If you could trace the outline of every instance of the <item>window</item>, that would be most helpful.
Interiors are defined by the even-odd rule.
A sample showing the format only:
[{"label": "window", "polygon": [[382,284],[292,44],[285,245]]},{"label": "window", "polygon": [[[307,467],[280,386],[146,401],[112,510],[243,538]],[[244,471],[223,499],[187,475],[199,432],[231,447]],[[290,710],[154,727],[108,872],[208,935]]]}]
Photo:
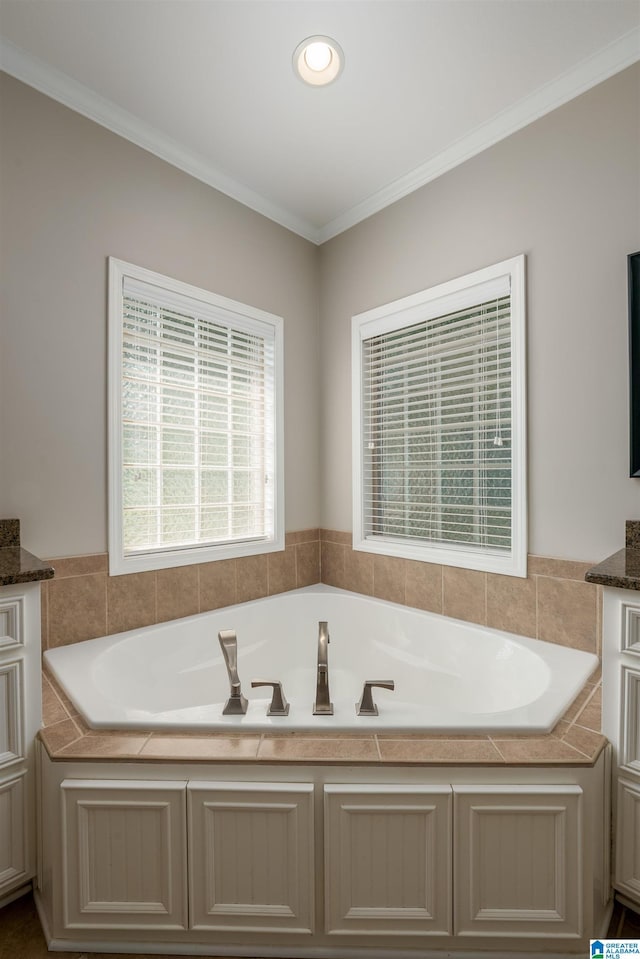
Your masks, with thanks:
[{"label": "window", "polygon": [[109,258],[109,458],[110,484],[109,536],[110,568],[111,575],[284,549],[282,368],[283,332],[281,318],[120,261]]},{"label": "window", "polygon": [[526,496],[524,256],[520,256],[353,317],[354,548],[469,568],[526,576]]}]

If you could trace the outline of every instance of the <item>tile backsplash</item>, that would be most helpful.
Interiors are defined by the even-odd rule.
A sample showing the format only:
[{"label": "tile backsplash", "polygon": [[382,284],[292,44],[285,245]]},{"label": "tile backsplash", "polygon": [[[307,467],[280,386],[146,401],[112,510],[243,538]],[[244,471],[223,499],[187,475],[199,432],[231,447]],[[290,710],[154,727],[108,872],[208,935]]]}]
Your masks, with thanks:
[{"label": "tile backsplash", "polygon": [[210,610],[321,582],[476,623],[600,654],[601,614],[601,587],[584,582],[584,574],[592,564],[530,556],[528,577],[523,579],[377,555],[352,549],[350,532],[312,529],[287,534],[285,551],[205,564],[111,577],[108,573],[108,556],[103,554],[50,560],[56,571],[55,579],[42,584],[42,628],[43,650]]},{"label": "tile backsplash", "polygon": [[471,622],[600,654],[601,646],[601,587],[585,582],[584,577],[591,564],[544,557],[528,556],[528,578],[513,577],[371,554],[351,549],[351,533],[321,529],[321,573],[323,582]]},{"label": "tile backsplash", "polygon": [[318,528],[286,534],[285,551],[190,566],[109,577],[107,553],[50,560],[55,569],[55,578],[42,586],[42,647],[47,649],[170,620],[320,582],[320,546]]}]

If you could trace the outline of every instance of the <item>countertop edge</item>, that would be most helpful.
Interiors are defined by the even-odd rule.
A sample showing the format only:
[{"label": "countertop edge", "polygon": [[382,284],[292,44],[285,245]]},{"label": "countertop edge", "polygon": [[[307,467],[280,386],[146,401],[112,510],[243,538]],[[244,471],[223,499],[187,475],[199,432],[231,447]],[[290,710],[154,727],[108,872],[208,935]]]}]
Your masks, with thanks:
[{"label": "countertop edge", "polygon": [[640,548],[626,547],[618,551],[587,571],[585,575],[585,581],[594,584],[617,588],[640,591]]},{"label": "countertop edge", "polygon": [[0,548],[0,586],[17,585],[48,580],[53,578],[55,574],[54,568],[19,546]]}]

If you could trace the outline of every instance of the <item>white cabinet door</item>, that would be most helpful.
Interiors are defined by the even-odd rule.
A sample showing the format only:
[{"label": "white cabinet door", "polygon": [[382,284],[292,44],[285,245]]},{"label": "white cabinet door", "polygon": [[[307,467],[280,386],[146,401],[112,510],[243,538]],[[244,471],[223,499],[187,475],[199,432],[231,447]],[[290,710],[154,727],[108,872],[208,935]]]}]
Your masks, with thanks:
[{"label": "white cabinet door", "polygon": [[619,779],[618,784],[615,871],[615,887],[635,902],[640,902],[640,783]]},{"label": "white cabinet door", "polygon": [[4,767],[25,759],[24,726],[24,687],[23,664],[22,660],[0,662],[0,775],[4,775]]},{"label": "white cabinet door", "polygon": [[455,934],[463,936],[537,936],[580,937],[583,925],[582,908],[584,875],[582,857],[582,791],[579,786],[515,786],[454,786],[454,900],[456,904]]},{"label": "white cabinet door", "polygon": [[36,872],[36,854],[34,741],[41,723],[40,590],[39,582],[0,587],[0,898],[17,891],[32,879]]},{"label": "white cabinet door", "polygon": [[17,650],[21,651],[24,647],[24,634],[23,630],[24,614],[24,597],[20,595],[6,596],[4,591],[0,590],[0,651],[12,651]]},{"label": "white cabinet door", "polygon": [[325,928],[328,933],[350,933],[378,935],[446,935],[451,933],[451,786],[355,785],[326,785],[325,790]]},{"label": "white cabinet door", "polygon": [[64,928],[109,928],[182,929],[187,927],[186,863],[186,782],[66,780],[61,784],[63,803],[62,865]]},{"label": "white cabinet door", "polygon": [[11,890],[29,878],[27,871],[27,840],[25,826],[25,772],[13,778],[0,782],[0,898]]},{"label": "white cabinet door", "polygon": [[640,908],[640,606],[635,591],[605,588],[603,611],[603,731],[613,745],[615,760],[613,788],[615,831],[613,883],[615,888]]},{"label": "white cabinet door", "polygon": [[190,782],[188,792],[190,885],[193,929],[310,934],[314,931],[313,788],[312,783],[234,783]]},{"label": "white cabinet door", "polygon": [[622,734],[621,753],[619,757],[619,764],[629,768],[636,775],[640,775],[640,670],[627,665],[623,663],[621,670],[622,681],[621,686],[621,730]]}]

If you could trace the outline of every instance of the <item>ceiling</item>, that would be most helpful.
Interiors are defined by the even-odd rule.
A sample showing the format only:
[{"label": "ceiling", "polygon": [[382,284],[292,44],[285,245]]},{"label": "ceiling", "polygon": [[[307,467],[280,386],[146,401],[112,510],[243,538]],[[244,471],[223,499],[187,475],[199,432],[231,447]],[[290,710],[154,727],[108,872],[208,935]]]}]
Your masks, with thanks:
[{"label": "ceiling", "polygon": [[[316,243],[323,242],[639,59],[640,55],[640,0],[282,0],[0,0],[0,64],[3,69]],[[322,88],[306,87],[292,72],[292,53],[301,40],[316,33],[334,37],[345,51],[345,68],[335,84]]]}]

